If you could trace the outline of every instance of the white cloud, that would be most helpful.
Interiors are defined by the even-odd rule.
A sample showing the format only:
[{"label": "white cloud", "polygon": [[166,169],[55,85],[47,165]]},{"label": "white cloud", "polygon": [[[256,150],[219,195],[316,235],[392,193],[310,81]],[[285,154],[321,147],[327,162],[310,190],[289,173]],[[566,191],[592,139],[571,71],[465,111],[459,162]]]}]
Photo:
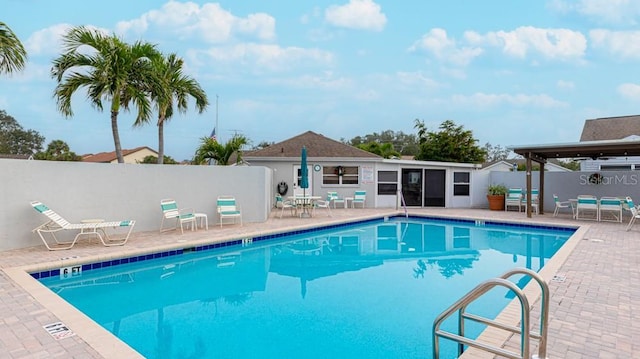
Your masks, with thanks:
[{"label": "white cloud", "polygon": [[297,47],[288,47],[284,48],[276,45],[248,43],[246,44],[240,44],[228,47],[222,47],[212,48],[204,52],[208,56],[216,62],[226,64],[238,64],[254,66],[256,71],[266,70],[275,71],[284,71],[304,66],[315,65],[321,65],[325,66],[333,64],[334,58],[332,53],[316,49],[308,49]]},{"label": "white cloud", "polygon": [[559,89],[566,89],[571,90],[575,88],[575,84],[572,81],[558,80],[556,84]]},{"label": "white cloud", "polygon": [[350,0],[348,4],[340,6],[336,5],[332,5],[325,10],[325,17],[326,21],[335,26],[354,29],[377,31],[382,31],[387,22],[387,18],[381,11],[381,6],[370,0]]},{"label": "white cloud", "polygon": [[471,106],[474,108],[483,109],[505,105],[520,107],[550,108],[567,107],[566,103],[554,99],[550,96],[545,94],[537,95],[532,95],[518,94],[514,95],[508,94],[494,94],[476,93],[470,96],[458,95],[453,96],[452,99],[455,104],[462,106]]},{"label": "white cloud", "polygon": [[640,101],[640,85],[636,84],[629,83],[625,83],[618,86],[617,90],[620,95],[625,98],[634,101]]},{"label": "white cloud", "polygon": [[510,56],[523,59],[530,55],[540,55],[544,58],[565,61],[575,60],[583,57],[585,53],[587,45],[587,41],[585,37],[582,33],[566,29],[548,29],[527,26],[520,27],[512,31],[505,31],[489,32],[484,35],[473,32],[466,32],[465,37],[471,44],[480,45],[486,45],[499,48],[506,54]]},{"label": "white cloud", "polygon": [[35,32],[25,41],[25,47],[29,55],[46,55],[59,54],[61,51],[61,38],[72,26],[68,24],[57,24]]},{"label": "white cloud", "polygon": [[200,37],[205,41],[211,43],[222,43],[232,40],[237,37],[248,37],[263,41],[270,41],[275,39],[275,19],[270,15],[263,13],[250,14],[244,18],[237,17],[220,7],[219,3],[207,3],[201,6],[192,2],[183,2],[169,1],[158,10],[152,10],[133,20],[119,22],[116,26],[116,31],[123,34],[132,33],[139,35],[153,28],[158,31],[172,33],[181,38]]},{"label": "white cloud", "polygon": [[[54,25],[35,32],[26,40],[24,44],[29,57],[38,56],[59,56],[63,51],[62,37],[74,26],[64,23]],[[108,36],[109,36],[113,33],[107,29],[99,28],[91,25],[87,25],[86,28],[91,30],[98,31]],[[84,53],[85,51],[84,47],[80,47],[79,51]]]},{"label": "white cloud", "polygon": [[608,52],[615,57],[626,59],[640,59],[640,31],[613,31],[601,29],[591,30],[589,33],[592,45],[595,49],[602,49]]},{"label": "white cloud", "polygon": [[548,7],[560,13],[576,13],[589,19],[597,23],[616,25],[637,25],[637,19],[640,14],[640,2],[636,0],[573,0],[569,1],[561,0],[553,0],[548,2]]},{"label": "white cloud", "polygon": [[449,38],[445,30],[440,28],[433,28],[419,40],[414,43],[408,50],[412,52],[422,50],[431,53],[438,59],[443,62],[453,65],[462,66],[466,66],[475,58],[479,56],[484,52],[480,47],[466,46],[459,46],[454,39]]}]

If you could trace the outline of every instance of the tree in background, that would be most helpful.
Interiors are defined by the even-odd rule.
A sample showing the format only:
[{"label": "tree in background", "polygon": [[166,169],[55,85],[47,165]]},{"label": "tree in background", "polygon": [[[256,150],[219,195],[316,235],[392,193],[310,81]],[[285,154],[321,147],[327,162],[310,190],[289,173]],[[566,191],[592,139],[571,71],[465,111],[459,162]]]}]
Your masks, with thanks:
[{"label": "tree in background", "polygon": [[401,154],[399,152],[395,151],[392,143],[388,143],[380,144],[376,142],[370,142],[368,143],[360,144],[356,146],[358,148],[368,152],[373,153],[387,159],[394,157],[400,158]]},{"label": "tree in background", "polygon": [[34,130],[24,130],[20,124],[11,116],[7,114],[4,110],[0,110],[0,153],[4,154],[21,155],[32,155],[42,150],[45,138],[36,131]]},{"label": "tree in background", "polygon": [[579,161],[572,159],[563,159],[565,160],[560,160],[559,159],[558,164],[564,167],[573,171],[580,171],[581,167],[580,165],[580,161]]},{"label": "tree in background", "polygon": [[418,130],[418,137],[420,145],[420,152],[414,157],[417,160],[468,163],[482,163],[487,155],[484,149],[477,146],[477,141],[470,130],[464,130],[464,126],[457,126],[453,121],[449,120],[444,121],[439,127],[440,132],[429,132],[424,124],[424,122],[416,119],[415,126]]},{"label": "tree in background", "polygon": [[402,155],[416,155],[419,149],[418,143],[415,135],[411,134],[405,134],[401,131],[395,132],[392,130],[386,130],[378,134],[379,133],[368,134],[364,136],[357,136],[348,141],[341,139],[341,142],[356,147],[360,145],[373,143],[382,144],[391,143],[394,150],[398,152]]},{"label": "tree in background", "polygon": [[[158,157],[151,155],[145,157],[141,163],[144,164],[159,164]],[[164,156],[164,160],[162,164],[178,164],[178,162],[169,156]]]},{"label": "tree in background", "polygon": [[217,165],[230,165],[229,160],[234,153],[237,153],[236,163],[240,163],[242,160],[241,148],[248,143],[248,139],[245,136],[236,134],[224,145],[209,137],[203,137],[201,140],[201,144],[196,151],[193,162],[194,164],[199,165],[207,164],[209,160],[215,161]]},{"label": "tree in background", "polygon": [[65,161],[81,161],[82,157],[77,155],[72,151],[70,151],[68,144],[61,140],[53,140],[48,144],[47,149],[43,152],[39,152],[35,154],[34,158],[38,160]]},{"label": "tree in background", "polygon": [[23,45],[15,34],[4,22],[0,22],[0,74],[4,73],[9,75],[15,72],[23,70],[24,68],[27,57],[26,51]]},{"label": "tree in background", "polygon": [[252,150],[259,150],[270,146],[276,143],[274,142],[263,141],[258,144],[252,147]]},{"label": "tree in background", "polygon": [[132,45],[125,43],[115,35],[107,36],[98,31],[80,26],[70,29],[63,37],[63,45],[64,53],[53,61],[52,76],[58,83],[54,93],[59,111],[67,117],[73,116],[70,99],[81,86],[87,88],[87,96],[93,107],[101,111],[103,110],[103,99],[111,100],[110,117],[116,155],[119,163],[124,163],[118,129],[118,115],[121,109],[128,110],[131,103],[137,107],[137,123],[148,121],[152,113],[147,89],[159,87],[153,74],[153,68],[150,61],[160,55],[155,46],[147,43],[137,42]]},{"label": "tree in background", "polygon": [[[183,64],[183,60],[175,54],[171,54],[167,57],[158,57],[153,61],[154,75],[158,77],[157,86],[149,88],[150,94],[152,99],[155,103],[158,110],[158,152],[157,163],[161,165],[164,161],[164,141],[163,137],[164,129],[164,123],[168,121],[172,116],[174,112],[174,99],[175,101],[175,107],[181,113],[186,113],[188,106],[188,97],[194,97],[198,112],[201,113],[205,110],[209,103],[206,94],[197,81],[182,72]],[[143,124],[136,122],[136,126]]]},{"label": "tree in background", "polygon": [[499,145],[494,146],[487,142],[482,149],[487,153],[485,160],[485,162],[490,162],[497,161],[506,160],[511,152],[511,150],[504,148]]}]

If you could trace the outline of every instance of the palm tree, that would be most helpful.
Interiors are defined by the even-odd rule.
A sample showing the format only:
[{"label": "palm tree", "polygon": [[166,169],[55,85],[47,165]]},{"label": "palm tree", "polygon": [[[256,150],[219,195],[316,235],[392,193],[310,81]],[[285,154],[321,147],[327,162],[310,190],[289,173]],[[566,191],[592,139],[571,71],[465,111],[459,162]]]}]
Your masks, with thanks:
[{"label": "palm tree", "polygon": [[236,164],[242,161],[242,155],[240,151],[248,142],[247,138],[244,136],[236,134],[224,145],[211,138],[207,137],[202,138],[200,147],[196,151],[193,163],[199,165],[206,164],[208,160],[214,160],[219,165],[229,165],[229,158],[235,153],[237,153]]},{"label": "palm tree", "polygon": [[16,35],[4,22],[0,22],[0,74],[4,73],[11,74],[15,71],[20,71],[24,68],[27,56],[26,50]]},{"label": "palm tree", "polygon": [[[118,130],[117,118],[121,108],[128,111],[131,103],[137,107],[137,122],[143,122],[149,119],[152,113],[150,100],[146,90],[151,87],[157,87],[157,81],[152,70],[151,60],[161,55],[153,44],[138,42],[131,45],[124,42],[114,35],[107,36],[98,31],[79,26],[69,30],[63,38],[64,53],[53,61],[51,74],[58,82],[54,93],[59,111],[68,117],[72,116],[71,99],[74,93],[81,87],[86,87],[91,105],[100,111],[103,110],[103,99],[111,101],[110,116],[116,155],[119,163],[124,163]],[[92,51],[87,52],[86,47],[89,47]]]},{"label": "palm tree", "polygon": [[[201,113],[205,110],[209,103],[206,94],[197,81],[190,77],[182,73],[183,60],[173,53],[166,57],[158,57],[154,63],[154,73],[158,78],[159,87],[150,88],[150,94],[153,101],[155,101],[158,111],[158,164],[164,163],[164,141],[163,137],[164,127],[164,123],[170,119],[174,112],[174,101],[179,112],[185,113],[188,106],[188,97],[191,96],[195,99],[198,112]],[[143,124],[136,122],[137,126]]]}]

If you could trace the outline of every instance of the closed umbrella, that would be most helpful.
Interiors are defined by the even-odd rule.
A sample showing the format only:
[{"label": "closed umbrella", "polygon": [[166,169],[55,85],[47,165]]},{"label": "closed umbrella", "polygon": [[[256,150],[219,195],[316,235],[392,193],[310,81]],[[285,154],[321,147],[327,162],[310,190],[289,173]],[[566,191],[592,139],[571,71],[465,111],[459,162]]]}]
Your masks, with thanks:
[{"label": "closed umbrella", "polygon": [[305,146],[303,146],[301,153],[301,170],[300,187],[303,188],[303,195],[306,196],[306,190],[309,186],[308,176],[307,161],[307,151]]},{"label": "closed umbrella", "polygon": [[[304,145],[301,152],[301,176],[299,185],[303,190],[303,196],[306,197],[306,190],[309,186],[308,176],[307,161],[307,153],[306,148]],[[306,203],[307,199],[303,199],[303,211],[301,215],[306,217],[310,217],[309,208],[309,203]]]}]

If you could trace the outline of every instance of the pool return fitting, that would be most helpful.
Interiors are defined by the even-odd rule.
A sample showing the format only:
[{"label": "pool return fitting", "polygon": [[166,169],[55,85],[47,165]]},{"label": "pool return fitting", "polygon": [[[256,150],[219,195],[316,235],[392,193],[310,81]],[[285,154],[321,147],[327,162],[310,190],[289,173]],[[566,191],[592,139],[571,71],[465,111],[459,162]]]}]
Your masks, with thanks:
[{"label": "pool return fitting", "polygon": [[[433,359],[440,359],[439,337],[449,339],[458,343],[458,356],[463,354],[465,345],[508,358],[519,359],[530,359],[530,337],[539,340],[538,355],[533,355],[533,359],[546,359],[546,350],[548,326],[549,298],[549,291],[547,283],[535,272],[526,268],[516,268],[506,272],[500,277],[491,279],[481,283],[444,311],[434,320],[433,329]],[[498,286],[505,287],[514,293],[520,302],[521,312],[520,327],[507,325],[496,321],[466,312],[467,306],[487,292]],[[465,337],[465,319],[470,320],[517,334],[521,335],[520,346],[520,353],[516,353]],[[523,274],[536,280],[540,286],[542,294],[541,300],[540,331],[536,333],[530,330],[530,307],[528,299],[520,288],[515,284],[507,279],[516,274]],[[440,329],[441,323],[458,311],[458,333],[454,334]]]}]

